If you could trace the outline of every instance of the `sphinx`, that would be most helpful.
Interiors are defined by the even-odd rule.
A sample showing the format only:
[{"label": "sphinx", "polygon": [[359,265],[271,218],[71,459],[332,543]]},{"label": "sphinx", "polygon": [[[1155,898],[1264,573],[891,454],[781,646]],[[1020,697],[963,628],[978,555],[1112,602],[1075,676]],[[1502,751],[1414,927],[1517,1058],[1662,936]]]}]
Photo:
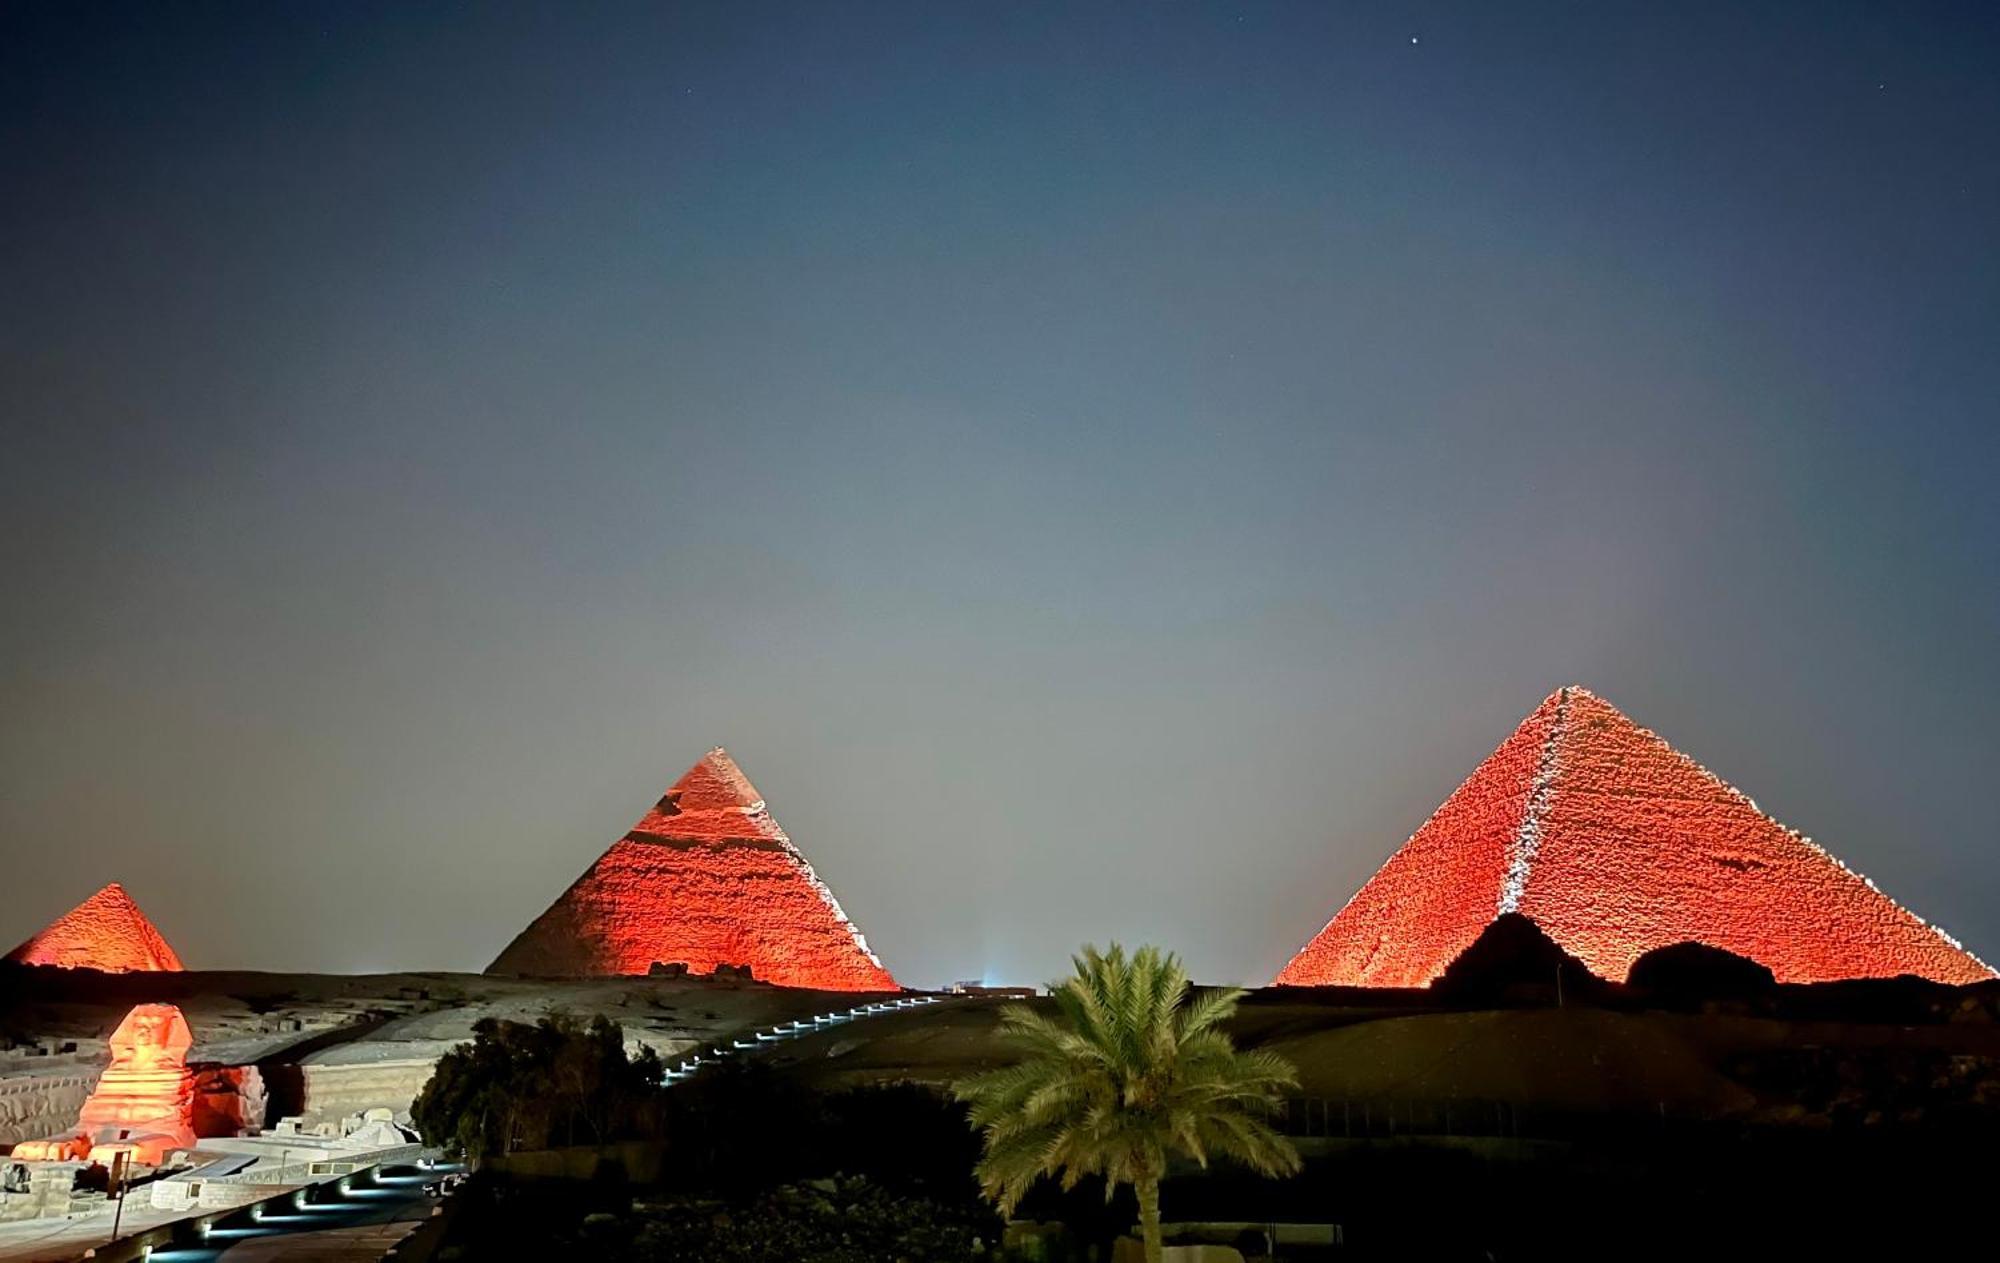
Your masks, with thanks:
[{"label": "sphinx", "polygon": [[74,1134],[16,1145],[12,1157],[28,1161],[88,1161],[110,1165],[121,1152],[129,1155],[126,1161],[149,1166],[161,1166],[172,1152],[194,1147],[194,1076],[186,1064],[193,1041],[190,1028],[176,1005],[143,1004],[131,1009],[110,1038],[112,1061],[82,1108]]}]

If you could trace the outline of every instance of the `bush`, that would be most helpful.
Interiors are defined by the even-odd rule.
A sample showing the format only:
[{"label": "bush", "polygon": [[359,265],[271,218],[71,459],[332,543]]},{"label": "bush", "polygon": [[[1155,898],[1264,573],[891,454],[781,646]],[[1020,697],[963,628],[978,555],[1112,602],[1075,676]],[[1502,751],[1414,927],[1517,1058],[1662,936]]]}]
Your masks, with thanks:
[{"label": "bush", "polygon": [[650,1049],[628,1059],[621,1026],[600,1016],[585,1026],[559,1015],[531,1024],[485,1018],[474,1026],[475,1039],[446,1053],[412,1106],[412,1121],[429,1143],[474,1157],[561,1145],[596,1144],[657,1134],[664,1097],[662,1064]]},{"label": "bush", "polygon": [[859,1176],[782,1186],[744,1204],[723,1208],[693,1202],[655,1209],[641,1221],[624,1256],[636,1260],[713,1260],[719,1263],[880,1263],[884,1260],[905,1259],[939,1263],[972,1263],[998,1242],[1001,1226],[999,1218],[981,1203],[951,1203],[898,1193]]}]

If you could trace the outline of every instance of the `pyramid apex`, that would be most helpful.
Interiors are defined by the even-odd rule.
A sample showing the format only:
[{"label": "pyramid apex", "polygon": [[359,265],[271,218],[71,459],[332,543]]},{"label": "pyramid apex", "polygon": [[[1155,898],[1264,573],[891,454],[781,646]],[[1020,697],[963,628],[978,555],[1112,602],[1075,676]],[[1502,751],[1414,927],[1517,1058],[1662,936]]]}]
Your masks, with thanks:
[{"label": "pyramid apex", "polygon": [[1523,716],[1518,726],[1525,727],[1536,723],[1540,717],[1564,704],[1573,696],[1579,693],[1589,693],[1580,686],[1573,684],[1563,684],[1546,693],[1540,701]]},{"label": "pyramid apex", "polygon": [[1596,701],[1614,709],[1619,709],[1600,693],[1583,684],[1574,682],[1563,686],[1562,691],[1572,697],[1580,697]]},{"label": "pyramid apex", "polygon": [[1559,686],[1549,693],[1543,700],[1544,705],[1567,698],[1580,697],[1596,700],[1601,702],[1605,700],[1601,695],[1582,683],[1572,681]]},{"label": "pyramid apex", "polygon": [[670,815],[693,812],[730,811],[754,812],[764,808],[763,797],[730,754],[722,746],[715,746],[705,753],[670,787],[662,801],[660,810]]},{"label": "pyramid apex", "polygon": [[1573,705],[1579,703],[1601,716],[1613,717],[1635,728],[1641,728],[1623,709],[1586,685],[1572,682],[1560,686],[1548,694],[1522,721],[1521,727],[1531,727],[1537,719],[1549,712],[1563,712]]}]

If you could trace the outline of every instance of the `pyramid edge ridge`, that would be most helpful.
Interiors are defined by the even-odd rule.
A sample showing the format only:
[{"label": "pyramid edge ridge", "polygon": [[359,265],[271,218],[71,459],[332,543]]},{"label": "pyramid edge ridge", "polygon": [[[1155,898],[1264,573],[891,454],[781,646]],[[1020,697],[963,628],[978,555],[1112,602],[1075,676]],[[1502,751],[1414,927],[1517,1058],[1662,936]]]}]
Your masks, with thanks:
[{"label": "pyramid edge ridge", "polygon": [[1479,775],[1482,769],[1505,748],[1509,740],[1565,688],[1578,688],[1582,686],[1564,686],[1548,694],[1517,721],[1496,745],[1476,761],[1468,772],[1438,803],[1419,825],[1389,852],[1332,915],[1295,950],[1276,974],[1271,985],[1319,985],[1313,984],[1286,983],[1281,981],[1306,952],[1358,902],[1395,858],[1410,846]]},{"label": "pyramid edge ridge", "polygon": [[1930,921],[1885,891],[1869,877],[1805,833],[1766,812],[1749,794],[1717,773],[1656,730],[1634,719],[1625,710],[1609,699],[1581,685],[1571,685],[1566,688],[1605,706],[1643,737],[1656,743],[1674,757],[1686,764],[1710,783],[1790,839],[1833,864],[1842,873],[1857,880],[1948,947],[1964,956],[1986,971],[1989,978],[2000,978],[2000,972],[1943,927]]}]

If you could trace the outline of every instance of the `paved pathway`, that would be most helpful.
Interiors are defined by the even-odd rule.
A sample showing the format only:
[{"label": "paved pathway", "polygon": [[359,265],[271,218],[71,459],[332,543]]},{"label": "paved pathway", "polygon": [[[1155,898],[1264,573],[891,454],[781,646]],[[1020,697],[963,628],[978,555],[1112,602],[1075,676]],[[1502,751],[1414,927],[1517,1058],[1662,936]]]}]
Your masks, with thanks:
[{"label": "paved pathway", "polygon": [[313,1187],[304,1202],[276,1210],[256,1209],[253,1216],[237,1214],[209,1232],[201,1243],[152,1251],[150,1263],[237,1263],[295,1259],[320,1263],[372,1263],[428,1217],[432,1204],[421,1189],[443,1171],[400,1165]]},{"label": "paved pathway", "polygon": [[[104,1213],[76,1218],[19,1221],[0,1225],[0,1263],[68,1263],[79,1258],[86,1249],[105,1244],[112,1236],[113,1214],[107,1209]],[[128,1233],[186,1218],[186,1211],[156,1209],[140,1206],[136,1200],[128,1206],[120,1225],[120,1232]]]},{"label": "paved pathway", "polygon": [[271,1263],[281,1260],[291,1263],[378,1263],[387,1250],[415,1230],[429,1213],[429,1207],[413,1208],[411,1213],[420,1217],[394,1220],[382,1223],[246,1240],[229,1247],[219,1256],[224,1263]]}]

